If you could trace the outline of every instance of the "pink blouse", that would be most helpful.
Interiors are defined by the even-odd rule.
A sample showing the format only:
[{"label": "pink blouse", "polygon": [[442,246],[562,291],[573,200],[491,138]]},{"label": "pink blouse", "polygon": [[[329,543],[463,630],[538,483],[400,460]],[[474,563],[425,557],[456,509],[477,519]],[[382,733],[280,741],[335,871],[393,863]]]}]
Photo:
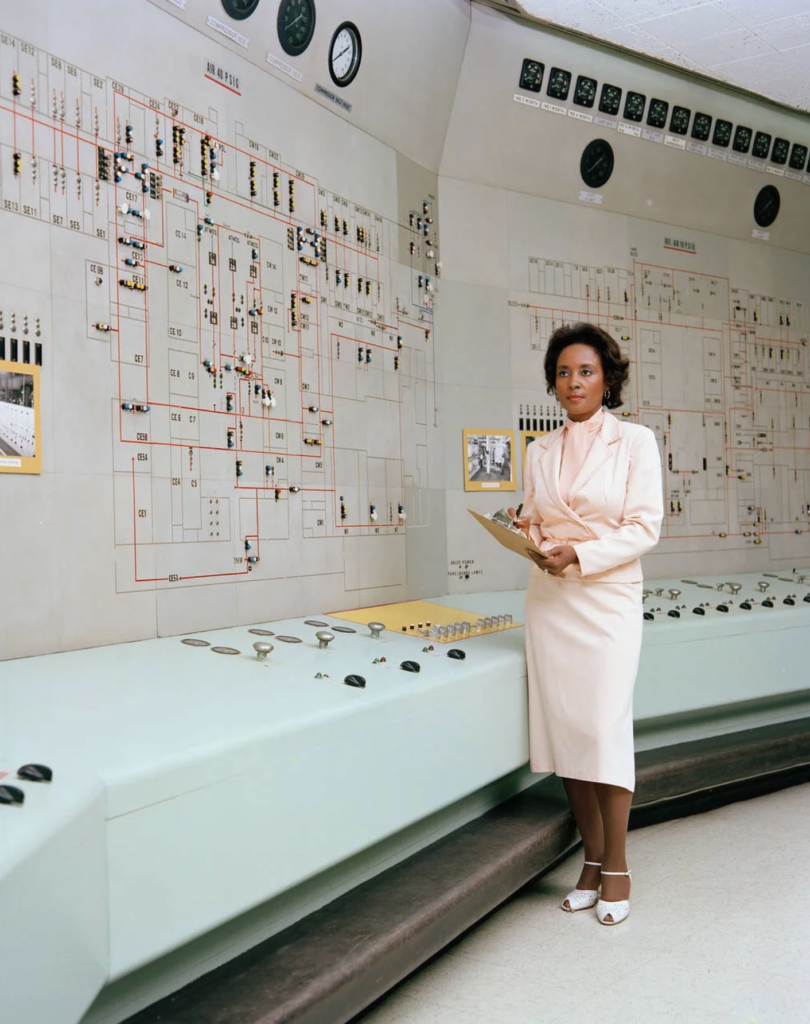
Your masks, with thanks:
[{"label": "pink blouse", "polygon": [[597,432],[601,430],[604,418],[604,409],[600,408],[592,417],[584,421],[574,421],[568,418],[565,424],[559,482],[560,495],[567,505],[571,489],[589,453]]}]

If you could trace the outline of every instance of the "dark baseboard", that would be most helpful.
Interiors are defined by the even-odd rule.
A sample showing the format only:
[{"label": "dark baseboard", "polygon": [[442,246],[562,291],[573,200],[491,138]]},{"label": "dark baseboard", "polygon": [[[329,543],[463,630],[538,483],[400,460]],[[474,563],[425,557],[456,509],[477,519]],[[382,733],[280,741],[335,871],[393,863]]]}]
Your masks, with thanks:
[{"label": "dark baseboard", "polygon": [[[560,779],[551,776],[532,787],[168,997],[130,1018],[125,1024],[345,1024],[538,875],[547,870],[579,843]],[[810,780],[810,718],[645,751],[637,755],[637,786],[631,818],[631,829],[701,812]]]}]

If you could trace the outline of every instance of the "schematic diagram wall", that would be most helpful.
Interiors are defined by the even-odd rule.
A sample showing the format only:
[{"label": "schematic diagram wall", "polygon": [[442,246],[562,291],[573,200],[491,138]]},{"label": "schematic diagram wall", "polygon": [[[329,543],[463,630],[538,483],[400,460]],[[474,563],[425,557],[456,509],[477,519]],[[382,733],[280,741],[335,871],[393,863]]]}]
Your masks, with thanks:
[{"label": "schematic diagram wall", "polygon": [[[36,328],[44,380],[43,416],[54,450],[45,449],[46,490],[75,465],[113,488],[110,522],[77,515],[67,541],[114,570],[100,593],[83,594],[89,605],[119,606],[89,642],[67,607],[63,636],[32,642],[36,650],[154,634],[217,625],[408,596],[405,527],[443,532],[443,524],[431,523],[421,493],[430,487],[427,452],[434,443],[434,293],[438,255],[436,187],[419,188],[428,175],[397,174],[405,164],[390,150],[344,123],[338,154],[310,140],[326,136],[332,115],[312,106],[234,56],[200,44],[199,76],[192,81],[167,60],[165,76],[145,88],[135,55],[95,69],[89,47],[76,40],[61,54],[11,33],[0,34],[0,208],[4,237],[28,259],[50,252],[50,282],[34,284],[12,268],[0,283],[0,335]],[[143,15],[165,49],[197,45],[194,31],[145,3]],[[82,389],[71,393],[53,367],[68,354]],[[4,654],[33,653],[31,638],[14,634],[12,614]],[[215,70],[226,65],[227,88]],[[74,475],[70,494],[81,503]],[[75,423],[70,456],[66,434]],[[330,187],[329,174],[347,196]],[[314,167],[300,167],[307,152]],[[50,557],[40,543],[35,557]]]}]

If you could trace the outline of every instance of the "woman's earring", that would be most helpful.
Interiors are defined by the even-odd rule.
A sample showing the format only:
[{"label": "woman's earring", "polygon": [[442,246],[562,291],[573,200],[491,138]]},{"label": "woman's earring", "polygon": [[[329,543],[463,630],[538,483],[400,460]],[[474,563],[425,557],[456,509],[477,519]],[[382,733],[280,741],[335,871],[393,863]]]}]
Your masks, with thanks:
[{"label": "woman's earring", "polygon": [[604,399],[607,400],[610,398],[610,390],[609,388],[604,391]]}]

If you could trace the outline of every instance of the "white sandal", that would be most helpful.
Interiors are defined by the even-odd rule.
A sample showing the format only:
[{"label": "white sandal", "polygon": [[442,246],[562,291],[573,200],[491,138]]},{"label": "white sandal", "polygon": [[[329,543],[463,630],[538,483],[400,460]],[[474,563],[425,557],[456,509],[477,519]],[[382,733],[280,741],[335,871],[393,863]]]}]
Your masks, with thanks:
[{"label": "white sandal", "polygon": [[[599,894],[599,890],[582,890],[575,887],[564,899],[561,903],[561,909],[567,912],[575,912],[588,909],[594,906],[597,902]],[[590,866],[599,866],[601,869],[601,863],[585,861],[585,865]],[[567,901],[568,906],[564,906]]]},{"label": "white sandal", "polygon": [[[617,901],[606,901],[599,899],[597,905],[596,911],[599,922],[604,925],[613,925],[618,924],[625,920],[629,914],[630,904],[629,899]],[[631,877],[631,872],[629,869],[624,872],[616,872],[602,871],[603,875],[623,876]],[[612,917],[611,921],[605,920],[608,916]]]}]

